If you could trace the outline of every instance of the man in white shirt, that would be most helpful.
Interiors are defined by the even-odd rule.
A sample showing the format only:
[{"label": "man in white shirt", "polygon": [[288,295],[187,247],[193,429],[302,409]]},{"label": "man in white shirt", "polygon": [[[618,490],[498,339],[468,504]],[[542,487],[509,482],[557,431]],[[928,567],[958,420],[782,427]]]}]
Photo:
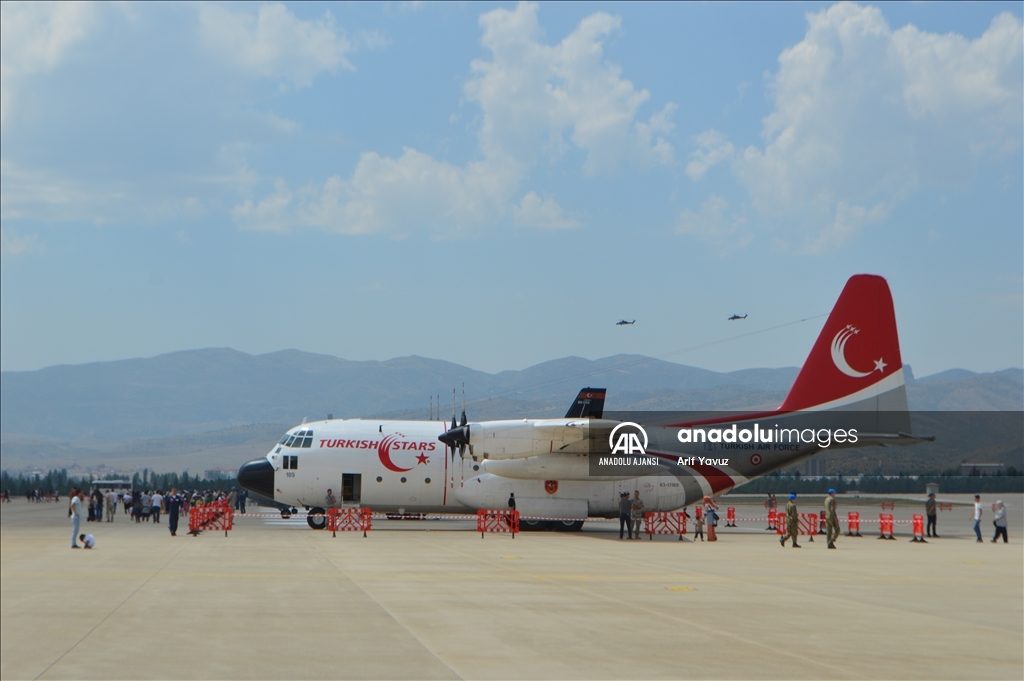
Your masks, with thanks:
[{"label": "man in white shirt", "polygon": [[117,509],[118,501],[117,494],[112,490],[108,490],[105,496],[106,512],[106,518],[107,522],[113,522],[114,517]]},{"label": "man in white shirt", "polygon": [[94,548],[95,544],[95,540],[92,534],[80,534],[79,539],[82,543],[82,547],[86,549],[90,549]]},{"label": "man in white shirt", "polygon": [[152,495],[151,502],[151,513],[154,523],[160,524],[160,513],[162,509],[163,497],[159,490]]},{"label": "man in white shirt", "polygon": [[983,543],[980,527],[980,522],[982,515],[982,507],[980,499],[980,495],[975,495],[974,498],[975,501],[973,515],[974,525],[974,529],[977,538],[975,543]]},{"label": "man in white shirt", "polygon": [[74,490],[70,503],[71,518],[73,525],[71,540],[71,548],[76,549],[80,547],[77,542],[82,516],[84,492],[80,490]]}]

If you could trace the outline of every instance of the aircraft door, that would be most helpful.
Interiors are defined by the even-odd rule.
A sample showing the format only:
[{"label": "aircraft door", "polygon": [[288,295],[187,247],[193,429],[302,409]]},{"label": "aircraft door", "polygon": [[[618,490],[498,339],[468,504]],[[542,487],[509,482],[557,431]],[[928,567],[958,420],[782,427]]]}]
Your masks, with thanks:
[{"label": "aircraft door", "polygon": [[341,496],[342,504],[348,506],[356,506],[360,504],[361,500],[361,474],[354,474],[346,473],[342,475]]}]

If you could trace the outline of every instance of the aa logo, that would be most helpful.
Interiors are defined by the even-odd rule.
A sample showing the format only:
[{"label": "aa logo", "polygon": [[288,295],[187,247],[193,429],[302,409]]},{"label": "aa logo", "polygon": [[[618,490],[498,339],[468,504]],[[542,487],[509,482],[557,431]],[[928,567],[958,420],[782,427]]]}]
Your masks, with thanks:
[{"label": "aa logo", "polygon": [[609,445],[611,449],[611,454],[640,455],[645,455],[648,444],[648,436],[643,427],[633,422],[624,422],[617,425],[611,432],[609,436]]}]

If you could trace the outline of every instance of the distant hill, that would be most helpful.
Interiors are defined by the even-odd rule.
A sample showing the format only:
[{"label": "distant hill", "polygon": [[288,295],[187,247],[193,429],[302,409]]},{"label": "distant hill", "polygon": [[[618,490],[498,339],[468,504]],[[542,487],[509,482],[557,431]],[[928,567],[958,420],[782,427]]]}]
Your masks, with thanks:
[{"label": "distant hill", "polygon": [[[40,467],[61,462],[149,462],[150,467],[180,468],[184,456],[196,466],[228,465],[251,452],[263,452],[287,426],[309,419],[358,417],[427,418],[431,398],[441,395],[441,415],[450,416],[452,388],[466,386],[467,410],[472,419],[562,415],[578,389],[586,385],[609,388],[607,410],[717,410],[770,409],[780,404],[799,369],[752,369],[721,373],[638,355],[620,355],[594,360],[568,356],[516,371],[489,374],[449,362],[413,356],[381,361],[352,361],[292,349],[256,356],[225,348],[176,352],[151,358],[51,367],[31,372],[3,372],[0,376],[0,444],[4,468]],[[908,400],[914,410],[1024,410],[1024,372],[1020,368],[979,375],[958,368],[914,381],[908,367]]]}]

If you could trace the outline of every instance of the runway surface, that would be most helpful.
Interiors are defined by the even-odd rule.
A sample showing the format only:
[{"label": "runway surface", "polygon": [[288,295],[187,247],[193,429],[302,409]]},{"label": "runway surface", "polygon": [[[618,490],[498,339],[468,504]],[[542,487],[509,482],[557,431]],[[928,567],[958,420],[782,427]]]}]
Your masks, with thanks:
[{"label": "runway surface", "polygon": [[[718,543],[679,542],[673,537],[619,542],[616,525],[591,523],[584,532],[489,535],[482,540],[468,521],[377,521],[369,537],[316,531],[271,517],[240,517],[233,532],[171,537],[164,526],[131,523],[123,514],[113,523],[83,523],[83,530],[97,536],[97,549],[72,551],[65,504],[4,503],[0,512],[0,675],[4,679],[437,679],[641,679],[1020,679],[1024,668],[1024,554],[1021,541],[1022,495],[1001,495],[1010,508],[1010,545],[991,545],[991,498],[986,498],[985,544],[975,544],[967,506],[939,514],[940,539],[917,545],[909,541],[909,524],[897,525],[898,541],[876,541],[877,525],[864,525],[862,538],[840,538],[838,551],[826,550],[823,536],[799,549],[780,548],[777,538],[752,521],[737,530],[721,529]],[[842,500],[840,508],[878,519],[878,504],[870,499]],[[740,518],[765,514],[761,505],[737,505]],[[898,520],[920,510],[920,504],[897,506]]]}]

